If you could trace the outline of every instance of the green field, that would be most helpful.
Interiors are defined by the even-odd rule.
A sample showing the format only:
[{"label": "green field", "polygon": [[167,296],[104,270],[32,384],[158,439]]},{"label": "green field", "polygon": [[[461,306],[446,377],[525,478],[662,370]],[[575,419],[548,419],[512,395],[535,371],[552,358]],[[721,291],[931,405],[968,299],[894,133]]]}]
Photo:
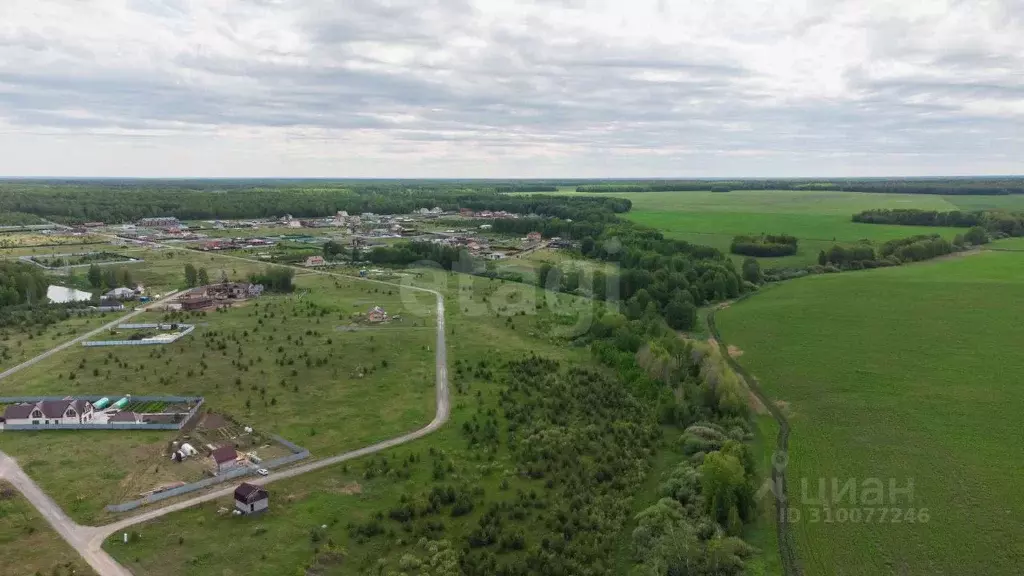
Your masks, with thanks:
[{"label": "green field", "polygon": [[0,573],[13,576],[38,574],[50,576],[92,576],[96,573],[60,537],[28,502],[6,482],[0,482]]},{"label": "green field", "polygon": [[[266,297],[229,310],[181,318],[198,326],[193,333],[170,345],[105,348],[73,347],[4,380],[4,394],[71,394],[202,395],[208,410],[229,414],[266,432],[279,434],[321,457],[366,445],[423,426],[434,413],[434,322],[415,301],[409,305],[398,290],[355,280],[310,275],[296,278],[296,294]],[[97,521],[104,505],[132,498],[155,486],[142,484],[162,458],[164,444],[175,436],[173,432],[136,434],[98,430],[87,435],[71,432],[25,432],[4,434],[3,446],[77,521]],[[357,320],[374,304],[403,319],[383,325],[365,325]],[[139,322],[175,320],[160,313],[148,312],[136,318]]]},{"label": "green field", "polygon": [[[634,221],[663,231],[667,236],[698,244],[716,247],[726,253],[734,236],[743,234],[782,233],[793,235],[800,240],[799,251],[795,256],[759,259],[763,268],[782,267],[800,267],[817,263],[818,251],[829,248],[833,243],[855,242],[864,239],[878,242],[920,234],[938,233],[951,238],[961,230],[950,228],[931,228],[854,223],[850,220],[854,213],[873,208],[915,208],[931,210],[959,210],[947,197],[930,195],[874,194],[838,192],[785,191],[767,190],[763,191],[736,191],[727,193],[685,192],[614,193],[610,196],[630,199],[633,209],[625,216]],[[739,263],[743,257],[733,256]]]},{"label": "green field", "polygon": [[[1016,377],[1024,368],[1024,321],[1024,254],[990,252],[883,270],[810,277],[784,283],[718,313],[717,319],[724,338],[745,351],[740,361],[757,376],[768,395],[787,406],[793,428],[788,469],[791,500],[801,513],[796,532],[799,555],[807,574],[1017,574],[1024,557],[1022,524],[1014,520],[1024,514],[1024,446],[1020,442],[1019,413],[1024,405],[1024,391]],[[801,495],[801,482],[806,480],[808,497],[817,498],[819,480],[831,491],[833,478],[841,488],[849,480],[862,484],[878,478],[886,488],[882,505],[869,498],[866,506],[890,508],[884,522],[877,510],[872,521],[866,521],[865,500],[832,499],[830,510],[861,508],[857,524],[849,516],[831,515]],[[913,482],[913,499],[889,492],[890,480],[900,489]],[[894,508],[903,516],[913,508],[916,522],[895,519]],[[920,510],[927,509],[927,522],[921,523]]]}]

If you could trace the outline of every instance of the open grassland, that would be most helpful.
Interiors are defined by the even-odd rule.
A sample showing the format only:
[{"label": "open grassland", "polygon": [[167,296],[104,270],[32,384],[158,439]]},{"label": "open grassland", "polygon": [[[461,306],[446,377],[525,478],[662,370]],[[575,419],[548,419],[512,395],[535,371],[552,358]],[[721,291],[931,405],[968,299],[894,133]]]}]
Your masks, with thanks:
[{"label": "open grassland", "polygon": [[[496,446],[470,446],[465,426],[483,424],[494,412],[501,421],[498,399],[503,385],[498,378],[500,364],[533,352],[581,366],[590,364],[587,350],[566,346],[563,338],[551,335],[578,323],[591,303],[564,295],[549,297],[531,286],[467,276],[428,272],[413,281],[442,290],[446,301],[452,404],[452,420],[441,430],[421,440],[369,457],[270,485],[271,503],[269,512],[249,519],[216,513],[219,507],[231,507],[230,498],[189,509],[137,527],[141,538],[126,545],[111,537],[105,547],[135,573],[150,576],[235,573],[272,576],[294,573],[297,566],[309,568],[309,574],[376,573],[378,564],[387,572],[421,573],[400,564],[407,553],[421,560],[430,554],[417,545],[424,521],[415,522],[417,533],[405,532],[400,523],[386,517],[387,511],[397,506],[403,496],[428,492],[432,486],[479,487],[473,510],[456,519],[445,513],[436,517],[443,527],[433,537],[462,541],[492,503],[513,501],[519,490],[543,492],[543,483],[508,473],[513,466],[503,440]],[[349,524],[366,525],[379,510],[385,513],[381,523],[390,534],[368,539],[350,534]],[[425,304],[434,302],[432,296],[415,296]],[[552,307],[537,310],[537,302],[550,302]]]},{"label": "open grassland", "polygon": [[1024,251],[1024,237],[1017,237],[1013,238],[1007,238],[993,242],[989,247],[994,250],[1020,251]]},{"label": "open grassland", "polygon": [[95,313],[71,316],[67,319],[46,327],[37,326],[33,327],[11,326],[0,328],[0,371],[10,368],[30,359],[52,348],[113,320],[121,313]]},{"label": "open grassland", "polygon": [[[722,336],[745,351],[740,360],[758,377],[767,393],[787,406],[793,428],[788,470],[791,501],[801,517],[795,525],[798,551],[807,574],[1017,574],[1024,559],[1020,518],[1024,513],[1024,445],[1020,441],[1019,415],[1024,405],[1024,391],[1017,376],[1024,368],[1024,254],[991,251],[910,266],[865,272],[809,277],[780,285],[720,312],[717,317]],[[855,501],[831,494],[833,480],[841,487],[852,480],[859,490]],[[881,504],[861,489],[879,479],[886,491]],[[890,492],[890,480],[900,489],[913,484],[913,498]],[[829,512],[819,505],[819,482],[825,482]],[[914,522],[906,520],[913,508]]]},{"label": "open grassland", "polygon": [[184,270],[186,264],[191,263],[198,269],[206,268],[210,282],[220,282],[224,276],[233,281],[246,281],[251,273],[259,272],[266,268],[265,264],[225,258],[213,253],[204,253],[182,249],[153,248],[140,251],[127,252],[134,257],[141,258],[146,261],[125,266],[131,272],[133,281],[144,285],[151,294],[167,292],[186,288]]},{"label": "open grassland", "polygon": [[0,481],[0,573],[11,576],[40,574],[48,576],[94,576],[94,572],[59,536],[24,498],[7,483]]},{"label": "open grassland", "polygon": [[[433,305],[425,306],[404,297],[397,289],[356,280],[310,275],[296,278],[297,292],[288,296],[269,295],[228,310],[178,316],[149,312],[137,318],[141,321],[185,321],[198,325],[192,334],[170,345],[105,348],[74,347],[4,380],[4,394],[65,394],[204,395],[207,409],[229,415],[264,432],[276,433],[311,450],[316,458],[366,445],[422,426],[433,417],[434,381],[434,332]],[[103,506],[156,487],[139,484],[139,478],[150,478],[151,469],[165,461],[163,451],[173,432],[144,435],[99,430],[86,436],[73,432],[8,433],[3,436],[3,446],[77,521],[95,521]],[[361,319],[376,304],[402,319],[374,326]]]}]

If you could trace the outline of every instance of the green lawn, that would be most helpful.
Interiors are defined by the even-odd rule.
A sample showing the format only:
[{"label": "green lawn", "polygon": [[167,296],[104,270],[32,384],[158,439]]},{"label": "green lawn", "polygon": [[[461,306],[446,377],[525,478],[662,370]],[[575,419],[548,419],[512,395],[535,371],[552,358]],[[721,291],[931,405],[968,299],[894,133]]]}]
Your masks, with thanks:
[{"label": "green lawn", "polygon": [[69,547],[28,502],[6,482],[0,482],[0,573],[12,575],[24,575],[41,574],[51,576],[92,576],[96,573]]},{"label": "green lawn", "polygon": [[[770,397],[787,404],[793,427],[788,471],[791,499],[802,515],[796,533],[799,554],[807,574],[1017,574],[1024,559],[1023,527],[1016,519],[1024,515],[1024,446],[1020,441],[1019,414],[1024,406],[1024,391],[1016,377],[1024,368],[1024,255],[1008,252],[983,253],[891,269],[810,277],[792,281],[719,312],[717,319],[724,338],[745,352],[740,360],[755,374]],[[890,508],[885,523],[877,514],[871,522],[827,522],[821,508],[801,497],[802,481],[810,498],[818,495],[818,481],[841,486],[851,479],[859,485],[878,478],[886,488],[884,504],[833,502],[831,510],[859,508]],[[930,514],[927,523],[893,521],[892,508],[905,514],[910,508]],[[889,493],[889,481],[901,488],[913,482],[913,500]]]},{"label": "green lawn", "polygon": [[[321,276],[301,276],[296,281],[298,289],[294,295],[269,296],[227,311],[186,317],[183,321],[197,324],[196,331],[170,345],[105,348],[73,347],[3,381],[5,394],[63,394],[204,395],[207,409],[226,413],[265,432],[277,433],[311,450],[318,458],[358,447],[414,429],[429,422],[434,412],[434,319],[419,315],[423,307],[407,303],[399,291],[352,279],[336,280]],[[76,519],[87,523],[101,518],[102,506],[133,497],[152,486],[140,485],[133,471],[147,474],[160,458],[166,442],[174,437],[174,432],[136,434],[100,430],[86,435],[59,432],[9,433],[3,436],[3,450],[18,458],[36,480]],[[354,325],[353,314],[362,315],[375,304],[403,318],[386,325]],[[161,313],[145,313],[138,321],[165,320]]]}]

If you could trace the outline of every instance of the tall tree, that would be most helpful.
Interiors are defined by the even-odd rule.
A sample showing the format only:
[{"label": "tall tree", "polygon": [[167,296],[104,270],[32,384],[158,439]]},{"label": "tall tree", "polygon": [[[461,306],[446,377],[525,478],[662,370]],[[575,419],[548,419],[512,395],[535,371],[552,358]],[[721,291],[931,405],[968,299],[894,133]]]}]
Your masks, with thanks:
[{"label": "tall tree", "polygon": [[101,267],[94,263],[89,266],[87,276],[90,286],[97,288],[101,287],[103,279]]},{"label": "tall tree", "polygon": [[195,267],[192,263],[187,263],[184,268],[185,277],[186,285],[189,287],[194,287],[197,285],[198,277],[197,271]]},{"label": "tall tree", "polygon": [[204,286],[209,284],[209,277],[206,268],[199,268],[197,274],[197,280],[198,284]]},{"label": "tall tree", "polygon": [[759,263],[756,258],[748,257],[744,259],[742,266],[742,276],[745,281],[755,284],[759,284],[763,282],[763,275]]}]

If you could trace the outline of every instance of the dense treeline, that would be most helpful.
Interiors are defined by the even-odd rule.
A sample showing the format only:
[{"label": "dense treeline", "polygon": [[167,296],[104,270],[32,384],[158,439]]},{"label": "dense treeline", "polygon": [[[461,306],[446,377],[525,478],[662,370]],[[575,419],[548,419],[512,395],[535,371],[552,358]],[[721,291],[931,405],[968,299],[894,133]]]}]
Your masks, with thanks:
[{"label": "dense treeline", "polygon": [[495,191],[501,193],[513,193],[536,192],[555,192],[559,189],[555,186],[538,184],[519,184],[517,185],[500,185],[495,187]]},{"label": "dense treeline", "polygon": [[[295,272],[293,268],[280,266],[272,266],[258,273],[254,273],[250,275],[249,281],[254,284],[262,284],[266,291],[273,292],[287,293],[293,291],[293,283]],[[198,284],[198,270],[196,274],[197,278],[196,281]]]},{"label": "dense treeline", "polygon": [[961,227],[966,228],[979,227],[991,234],[1016,237],[1024,235],[1024,213],[993,210],[964,212],[960,211],[939,212],[914,209],[877,209],[864,211],[853,215],[852,221],[862,223],[953,227]]},{"label": "dense treeline", "polygon": [[819,252],[819,265],[830,265],[843,269],[860,269],[892,266],[929,259],[949,254],[964,248],[965,243],[962,236],[952,243],[937,234],[933,235],[920,235],[887,241],[876,250],[871,244],[861,243],[850,246],[835,245],[828,250]]},{"label": "dense treeline", "polygon": [[15,184],[0,184],[0,212],[22,212],[70,223],[90,221],[128,222],[147,217],[173,216],[183,220],[229,218],[266,218],[290,214],[296,217],[319,217],[332,215],[341,210],[351,213],[373,212],[383,214],[408,213],[421,208],[439,207],[447,211],[461,208],[503,210],[523,214],[532,214],[569,219],[596,208],[616,212],[629,211],[630,201],[613,198],[571,198],[530,195],[524,196],[458,189],[411,188],[400,184],[388,186],[380,184],[355,188],[325,185],[317,187],[244,187],[215,190],[152,186],[132,187],[107,187],[90,184],[56,186],[33,183]]},{"label": "dense treeline", "polygon": [[0,307],[24,304],[46,303],[47,288],[49,284],[48,278],[40,268],[19,262],[0,261]]},{"label": "dense treeline", "polygon": [[600,193],[655,192],[664,191],[709,191],[754,190],[804,190],[918,194],[977,195],[1003,195],[1024,193],[1024,178],[901,178],[897,179],[836,179],[825,181],[815,181],[800,179],[732,180],[694,180],[617,182],[607,183],[585,184],[577,187],[577,192]]},{"label": "dense treeline", "polygon": [[798,238],[784,234],[780,235],[763,234],[759,236],[738,235],[734,237],[730,246],[730,251],[735,254],[758,257],[769,257],[786,256],[796,254],[798,249]]}]

